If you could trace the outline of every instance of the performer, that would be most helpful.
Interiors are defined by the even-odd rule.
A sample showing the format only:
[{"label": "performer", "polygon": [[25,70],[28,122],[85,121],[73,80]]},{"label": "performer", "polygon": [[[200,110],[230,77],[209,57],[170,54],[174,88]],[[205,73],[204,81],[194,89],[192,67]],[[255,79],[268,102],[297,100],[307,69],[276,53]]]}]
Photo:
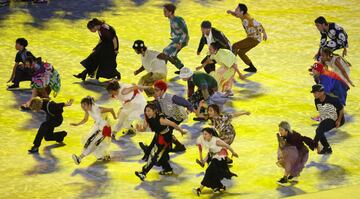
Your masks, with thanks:
[{"label": "performer", "polygon": [[13,84],[9,86],[8,85],[8,90],[17,89],[19,88],[19,83],[22,81],[31,81],[32,77],[32,72],[29,67],[25,67],[25,60],[29,57],[33,57],[34,59],[34,55],[31,52],[26,49],[28,42],[25,38],[18,38],[16,41],[15,49],[18,51],[15,57],[15,64],[14,64],[11,76],[7,83],[12,82]]},{"label": "performer", "polygon": [[164,169],[158,174],[163,175],[172,175],[173,171],[169,162],[170,158],[168,154],[172,139],[172,128],[177,130],[183,135],[187,133],[182,129],[175,123],[169,120],[163,115],[158,113],[156,105],[152,104],[147,104],[144,111],[145,113],[145,118],[143,126],[138,123],[136,127],[138,131],[143,132],[149,127],[155,133],[154,138],[156,140],[156,144],[151,148],[151,151],[147,160],[147,163],[143,166],[142,171],[136,171],[135,174],[137,176],[143,181],[145,179],[146,175],[154,165],[159,165]]},{"label": "performer", "polygon": [[49,94],[53,91],[53,95],[55,98],[60,91],[61,85],[60,76],[58,72],[54,68],[52,64],[45,62],[42,61],[41,58],[35,58],[31,56],[30,56],[26,58],[25,63],[25,67],[29,68],[31,70],[32,74],[32,82],[31,86],[32,90],[32,95],[30,99],[25,104],[21,105],[21,109],[24,110],[30,110],[29,105],[32,98],[38,97],[45,98],[49,98]]},{"label": "performer", "polygon": [[[314,96],[315,100],[315,104],[316,108],[320,114],[320,123],[316,130],[316,134],[314,140],[316,146],[319,154],[331,154],[332,150],[324,134],[334,128],[338,128],[345,123],[344,114],[344,107],[340,102],[338,98],[332,97],[327,94],[325,94],[324,90],[324,86],[320,84],[312,85],[312,92]],[[319,140],[323,147],[322,150],[318,144]]]},{"label": "performer", "polygon": [[85,71],[73,76],[80,79],[85,80],[87,75],[91,77],[96,77],[97,80],[101,77],[110,79],[111,78],[115,78],[120,79],[121,77],[120,73],[116,69],[117,65],[116,61],[116,57],[118,53],[119,45],[118,38],[114,28],[102,21],[96,18],[95,18],[88,22],[87,27],[91,32],[98,32],[100,38],[99,42],[93,50],[93,52],[84,60],[79,63],[85,67]]},{"label": "performer", "polygon": [[233,157],[238,157],[238,154],[227,144],[218,137],[215,129],[211,128],[203,128],[202,131],[202,135],[198,137],[197,142],[198,148],[199,146],[200,161],[204,163],[208,160],[202,158],[202,149],[205,147],[209,149],[209,153],[213,154],[211,158],[209,166],[206,170],[205,175],[203,179],[199,188],[193,190],[194,194],[200,196],[201,192],[204,187],[212,188],[214,192],[218,192],[222,190],[226,190],[226,186],[222,182],[223,179],[230,179],[237,174],[231,173],[225,159],[227,155],[227,148],[231,152]]},{"label": "performer", "polygon": [[314,150],[315,145],[313,140],[309,137],[303,136],[297,132],[292,130],[289,123],[283,120],[279,125],[279,132],[277,136],[279,144],[278,153],[278,157],[277,166],[284,168],[284,176],[278,181],[277,181],[279,185],[284,185],[290,181],[297,181],[297,177],[299,176],[305,165],[308,159],[309,151],[305,144],[312,150]]},{"label": "performer", "polygon": [[[211,43],[216,42],[220,44],[221,48],[231,50],[231,44],[230,42],[224,34],[220,31],[213,27],[210,21],[203,21],[201,24],[201,28],[202,36],[200,40],[199,45],[197,52],[197,55],[201,55],[200,54],[205,44],[207,44],[209,47]],[[217,63],[213,60],[214,63],[205,64],[204,69],[208,74],[215,70],[215,63]],[[210,57],[210,53],[208,53],[208,54],[201,62],[201,64],[204,64],[206,60]]]},{"label": "performer", "polygon": [[320,54],[321,55],[320,59],[322,63],[329,67],[330,70],[334,72],[339,76],[340,76],[342,80],[346,82],[348,85],[355,86],[353,83],[350,79],[350,70],[351,64],[342,57],[333,53],[329,48],[323,48]]},{"label": "performer", "polygon": [[[329,48],[332,52],[338,49],[344,48],[343,49],[342,55],[343,57],[347,55],[348,41],[348,36],[344,29],[342,27],[335,23],[331,22],[327,22],[327,21],[323,16],[319,16],[314,22],[321,35],[320,42],[320,47],[314,58],[317,60],[319,59],[320,53],[323,48]],[[328,37],[331,40],[327,40]]]},{"label": "performer", "polygon": [[78,123],[71,123],[72,126],[78,126],[83,124],[87,122],[90,115],[95,122],[88,136],[83,140],[84,148],[82,152],[79,156],[72,154],[73,161],[74,159],[75,164],[79,165],[82,159],[91,153],[93,153],[96,158],[101,161],[106,161],[111,159],[107,151],[107,150],[111,142],[111,128],[105,119],[103,119],[101,114],[105,113],[110,112],[116,121],[116,116],[114,110],[110,108],[101,107],[97,105],[92,97],[89,96],[82,99],[81,104],[82,109],[85,113],[84,117],[82,121]]},{"label": "performer", "polygon": [[126,133],[135,133],[135,129],[133,127],[132,123],[136,120],[140,119],[144,109],[146,105],[146,101],[143,95],[139,89],[145,89],[149,87],[143,86],[132,85],[124,84],[119,84],[119,82],[113,79],[107,86],[107,90],[113,99],[117,99],[122,103],[122,107],[119,110],[117,115],[118,117],[118,121],[112,129],[112,135],[114,139],[118,131],[122,129],[128,129]]},{"label": "performer", "polygon": [[230,94],[228,95],[233,95],[232,91],[231,91],[234,80],[235,71],[238,74],[240,79],[244,80],[245,78],[246,77],[239,72],[236,61],[236,56],[229,50],[225,49],[221,49],[221,45],[218,43],[211,43],[209,47],[210,54],[211,54],[209,58],[200,66],[195,69],[199,70],[204,67],[208,64],[213,63],[212,59],[213,60],[220,65],[222,66],[215,71],[216,72],[211,73],[213,77],[217,80],[221,92],[225,92]]},{"label": "performer", "polygon": [[[183,18],[175,15],[176,6],[172,4],[166,4],[162,7],[164,7],[164,16],[168,18],[169,18],[170,22],[171,34],[170,32],[172,42],[164,49],[162,53],[158,55],[158,58],[166,61],[170,61],[178,70],[180,70],[184,65],[181,61],[177,56],[181,49],[187,46],[189,39],[189,35],[188,31],[187,26]],[[180,71],[177,71],[175,73],[179,75]]]},{"label": "performer", "polygon": [[139,81],[138,85],[145,86],[151,86],[151,88],[146,89],[144,90],[146,94],[148,97],[152,97],[154,94],[154,90],[152,87],[154,83],[155,81],[160,80],[166,80],[167,72],[167,67],[165,61],[163,60],[158,59],[157,56],[161,53],[147,48],[142,40],[136,40],[133,45],[133,48],[137,54],[141,54],[142,64],[140,68],[134,72],[135,76],[145,70],[147,71],[147,74],[141,77]]},{"label": "performer", "polygon": [[59,143],[63,142],[64,138],[68,133],[65,131],[54,132],[54,127],[58,127],[62,124],[63,120],[63,116],[62,115],[64,107],[71,106],[73,102],[72,98],[66,103],[58,103],[51,101],[47,99],[42,99],[37,97],[31,99],[29,106],[31,110],[36,111],[44,111],[46,114],[46,120],[40,126],[33,143],[34,144],[30,150],[27,151],[30,153],[37,153],[40,146],[43,138],[47,141],[55,141]]},{"label": "performer", "polygon": [[[233,44],[232,49],[235,55],[239,55],[239,56],[245,64],[249,66],[248,68],[244,69],[244,71],[251,72],[257,72],[257,70],[250,59],[249,58],[246,54],[247,52],[259,44],[262,40],[267,40],[267,35],[265,30],[261,23],[252,18],[248,12],[248,9],[246,5],[240,3],[236,9],[235,10],[235,11],[228,10],[227,13],[233,15],[233,16],[241,19],[242,23],[243,26],[247,35],[247,38]],[[262,34],[263,34],[263,38],[262,39]]]}]

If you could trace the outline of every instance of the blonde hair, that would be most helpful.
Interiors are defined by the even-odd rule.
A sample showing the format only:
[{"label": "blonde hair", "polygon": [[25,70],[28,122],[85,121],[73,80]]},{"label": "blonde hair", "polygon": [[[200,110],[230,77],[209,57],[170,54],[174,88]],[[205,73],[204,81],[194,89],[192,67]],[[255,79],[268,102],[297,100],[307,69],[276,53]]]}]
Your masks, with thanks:
[{"label": "blonde hair", "polygon": [[40,111],[42,107],[43,101],[44,100],[39,97],[36,97],[34,98],[30,101],[30,106],[29,104],[30,109],[36,111]]}]

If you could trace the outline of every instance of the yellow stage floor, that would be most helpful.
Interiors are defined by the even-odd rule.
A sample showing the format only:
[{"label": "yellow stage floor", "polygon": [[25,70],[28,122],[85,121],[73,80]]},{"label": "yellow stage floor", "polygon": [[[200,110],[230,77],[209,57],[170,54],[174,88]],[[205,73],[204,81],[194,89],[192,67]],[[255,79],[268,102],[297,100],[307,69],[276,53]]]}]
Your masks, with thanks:
[{"label": "yellow stage floor", "polygon": [[[71,76],[83,70],[79,62],[86,57],[97,43],[98,37],[87,30],[86,23],[92,17],[102,18],[116,29],[120,42],[120,50],[117,60],[124,82],[136,83],[141,76],[133,77],[133,71],[139,67],[140,58],[132,49],[132,42],[137,39],[143,39],[149,48],[161,51],[169,42],[169,21],[163,15],[161,5],[166,1],[90,0],[53,0],[47,5],[28,5],[24,3],[13,3],[8,7],[0,7],[0,58],[1,62],[0,119],[0,198],[193,198],[191,189],[199,186],[204,170],[195,164],[197,149],[194,145],[202,124],[192,122],[192,116],[184,125],[191,133],[179,139],[188,146],[185,154],[171,156],[176,176],[160,177],[155,169],[150,171],[145,182],[141,182],[133,173],[144,165],[139,160],[142,155],[137,143],[141,141],[150,142],[152,133],[140,133],[133,137],[123,136],[111,146],[113,161],[106,164],[96,163],[94,157],[90,156],[83,161],[80,166],[75,166],[70,154],[81,152],[80,140],[91,128],[92,122],[77,128],[69,126],[70,122],[81,121],[83,114],[79,104],[82,97],[92,95],[102,104],[119,109],[119,102],[110,101],[103,87],[83,84]],[[312,152],[298,184],[287,187],[280,187],[275,182],[284,174],[276,165],[277,140],[275,135],[278,123],[283,120],[289,121],[294,129],[312,138],[317,124],[309,118],[317,114],[310,89],[313,82],[306,69],[313,63],[312,58],[317,49],[320,35],[313,23],[315,18],[322,15],[344,27],[349,36],[348,60],[353,64],[351,76],[355,85],[360,86],[359,76],[360,12],[358,0],[329,1],[315,0],[259,0],[255,1],[245,1],[251,14],[264,25],[268,33],[268,41],[262,43],[248,54],[258,68],[258,73],[249,77],[246,81],[237,80],[234,100],[228,104],[228,108],[251,111],[251,115],[238,118],[233,121],[238,134],[232,147],[240,154],[231,170],[239,175],[233,179],[233,185],[225,193],[212,195],[211,190],[204,190],[202,198],[276,198],[317,192],[337,188],[358,185],[360,181],[359,112],[360,90],[356,87],[349,90],[346,111],[347,124],[339,129],[328,134],[333,150],[332,156],[321,156]],[[18,108],[30,95],[29,91],[6,91],[6,82],[9,78],[15,55],[14,43],[17,37],[25,37],[29,42],[28,49],[54,65],[62,76],[62,89],[55,101],[64,101],[73,97],[76,103],[64,111],[64,122],[61,128],[70,132],[65,140],[66,146],[59,147],[52,142],[43,142],[39,155],[28,155],[27,151],[31,146],[37,130],[45,114],[22,112]],[[197,56],[196,51],[200,36],[200,22],[206,19],[211,21],[213,26],[223,31],[233,43],[246,36],[239,20],[226,14],[226,10],[235,8],[238,1],[183,0],[178,3],[177,14],[186,20],[190,33],[190,44],[178,54],[185,64],[192,69],[198,66],[204,54]],[[175,67],[169,64],[169,78],[173,92],[180,93],[184,91],[184,82],[174,78]],[[360,189],[350,189],[356,199]],[[245,65],[239,60],[240,69]],[[27,83],[23,83],[21,87],[28,87]]]}]

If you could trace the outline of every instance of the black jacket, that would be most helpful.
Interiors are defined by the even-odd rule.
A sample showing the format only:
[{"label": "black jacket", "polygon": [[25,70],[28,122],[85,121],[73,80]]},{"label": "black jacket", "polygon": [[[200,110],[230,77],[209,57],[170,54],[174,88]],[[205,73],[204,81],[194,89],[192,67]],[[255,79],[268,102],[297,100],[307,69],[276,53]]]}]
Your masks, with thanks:
[{"label": "black jacket", "polygon": [[[223,33],[215,28],[211,28],[211,31],[214,41],[220,43],[222,47],[222,48],[229,49],[230,49],[230,45],[231,45],[229,41]],[[203,34],[200,40],[199,45],[197,52],[201,52],[205,44],[207,44],[206,38]]]}]

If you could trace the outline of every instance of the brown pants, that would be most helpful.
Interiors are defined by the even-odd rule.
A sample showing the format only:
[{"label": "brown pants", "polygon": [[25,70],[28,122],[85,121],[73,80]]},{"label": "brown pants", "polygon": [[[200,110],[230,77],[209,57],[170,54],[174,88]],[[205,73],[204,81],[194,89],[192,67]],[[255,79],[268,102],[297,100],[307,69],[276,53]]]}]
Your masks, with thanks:
[{"label": "brown pants", "polygon": [[260,42],[255,39],[251,38],[252,37],[248,37],[240,41],[233,44],[232,47],[233,52],[235,55],[239,55],[239,56],[243,61],[246,65],[248,65],[252,63],[248,56],[246,54],[247,52],[259,44]]}]

